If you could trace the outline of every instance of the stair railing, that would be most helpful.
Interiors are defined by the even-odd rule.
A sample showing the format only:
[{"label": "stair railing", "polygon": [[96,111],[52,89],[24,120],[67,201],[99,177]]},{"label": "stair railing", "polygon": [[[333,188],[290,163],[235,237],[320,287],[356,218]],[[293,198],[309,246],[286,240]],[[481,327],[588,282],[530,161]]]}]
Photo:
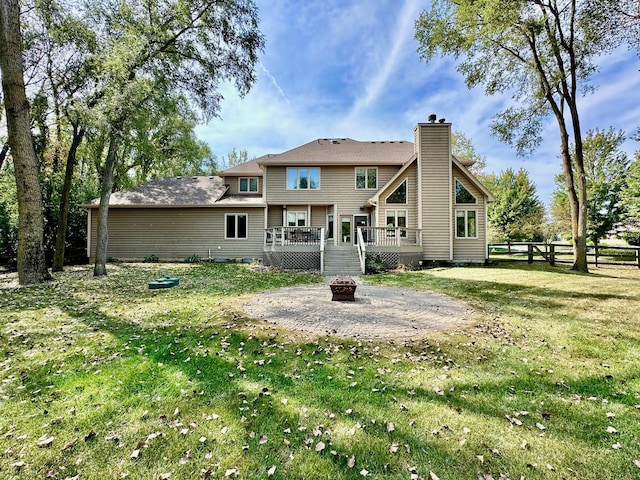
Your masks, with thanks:
[{"label": "stair railing", "polygon": [[363,275],[365,272],[366,247],[366,243],[363,236],[361,227],[357,227],[357,246],[358,254],[360,262],[360,268]]}]

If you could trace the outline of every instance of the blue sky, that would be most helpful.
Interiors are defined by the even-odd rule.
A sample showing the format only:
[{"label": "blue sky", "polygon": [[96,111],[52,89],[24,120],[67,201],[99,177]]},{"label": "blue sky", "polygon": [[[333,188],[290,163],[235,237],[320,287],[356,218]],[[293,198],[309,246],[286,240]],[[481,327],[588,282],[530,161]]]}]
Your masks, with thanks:
[{"label": "blue sky", "polygon": [[[561,171],[557,129],[551,117],[544,133],[544,142],[532,155],[524,159],[517,157],[513,149],[491,136],[489,127],[492,117],[509,103],[509,96],[486,97],[481,90],[468,91],[451,58],[435,59],[427,65],[418,58],[413,24],[421,11],[428,7],[429,0],[257,0],[262,31],[266,38],[266,47],[258,68],[258,80],[249,94],[241,100],[230,84],[222,87],[224,98],[219,118],[197,128],[198,137],[207,142],[219,160],[234,148],[248,151],[250,157],[282,152],[321,137],[348,137],[357,140],[412,140],[413,127],[434,113],[452,123],[453,130],[462,132],[471,139],[478,153],[487,158],[486,172],[498,173],[509,167],[526,169],[537,186],[540,199],[547,204],[553,187],[553,176]],[[583,130],[614,127],[631,135],[640,125],[640,61],[634,52],[620,50],[599,61],[600,70],[592,79],[598,90],[580,100]],[[628,141],[624,148],[630,153],[640,148],[640,144]]]}]

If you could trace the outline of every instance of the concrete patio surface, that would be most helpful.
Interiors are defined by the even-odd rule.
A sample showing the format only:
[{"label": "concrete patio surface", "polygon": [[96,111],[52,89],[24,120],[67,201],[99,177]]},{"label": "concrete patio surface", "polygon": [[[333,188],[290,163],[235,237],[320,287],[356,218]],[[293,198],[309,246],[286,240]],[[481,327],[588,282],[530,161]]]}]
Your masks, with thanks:
[{"label": "concrete patio surface", "polygon": [[301,286],[282,288],[263,292],[255,295],[242,305],[245,314],[285,328],[320,335],[330,335],[359,338],[368,340],[385,339],[404,339],[421,337],[429,332],[447,330],[462,327],[470,322],[472,309],[461,301],[447,296],[414,289],[368,285],[359,278],[355,278],[358,286],[355,295],[355,301],[333,301],[328,283]]}]

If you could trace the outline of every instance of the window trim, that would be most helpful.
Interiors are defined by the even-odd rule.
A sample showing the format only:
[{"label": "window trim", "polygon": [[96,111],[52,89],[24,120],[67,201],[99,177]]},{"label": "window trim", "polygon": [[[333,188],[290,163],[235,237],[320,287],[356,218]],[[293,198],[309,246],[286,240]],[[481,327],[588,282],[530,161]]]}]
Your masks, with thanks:
[{"label": "window trim", "polygon": [[[259,193],[259,177],[258,177],[252,176],[254,177],[239,177],[238,180],[238,191],[241,193]],[[246,180],[247,182],[247,189],[243,190],[241,186],[242,182],[242,180]],[[255,180],[256,182],[256,188],[255,190],[251,190],[251,180]]]},{"label": "window trim", "polygon": [[[303,166],[301,167],[287,167],[286,170],[286,179],[285,177],[286,190],[291,191],[315,191],[321,189],[321,167]],[[300,188],[300,170],[307,170],[309,178],[308,186],[305,188]],[[290,172],[296,170],[296,187],[290,188],[289,182]],[[315,169],[318,173],[317,178],[317,188],[311,188],[311,178],[312,176],[311,171]]]},{"label": "window trim", "polygon": [[[248,213],[239,212],[237,213],[224,213],[224,236],[225,240],[247,240],[249,237],[249,224]],[[243,216],[246,218],[246,223],[245,227],[246,231],[246,237],[237,237],[238,227],[238,217]],[[236,236],[232,237],[228,236],[228,221],[227,219],[231,216],[235,217],[235,225],[234,225]]]},{"label": "window trim", "polygon": [[[385,204],[390,205],[408,205],[409,201],[408,182],[406,178],[396,186],[393,190],[385,199]],[[405,184],[405,201],[403,202],[396,203],[390,202],[388,201],[389,197],[395,193],[402,184]]]},{"label": "window trim", "polygon": [[[473,208],[467,209],[459,208],[461,209],[455,209],[454,224],[455,238],[462,240],[476,240],[479,238],[478,233],[478,209]],[[464,213],[464,224],[465,236],[458,236],[458,213]],[[469,220],[468,216],[469,212],[473,212],[475,217],[475,236],[469,236]]]},{"label": "window trim", "polygon": [[[286,215],[286,227],[306,227],[307,225],[308,214],[307,210],[287,210]],[[289,215],[292,215],[290,214],[295,214],[296,218],[296,225],[291,226],[290,224],[289,226]],[[302,215],[304,219],[304,225],[298,225],[298,221]]]},{"label": "window trim", "polygon": [[[454,188],[454,196],[455,204],[458,205],[478,205],[478,198],[474,195],[469,190],[461,181],[456,178],[455,177]],[[457,188],[458,184],[465,190],[466,190],[473,199],[473,202],[458,202],[457,197]]]},{"label": "window trim", "polygon": [[[354,167],[354,184],[355,190],[361,191],[362,190],[368,190],[373,191],[378,190],[378,167]],[[368,174],[369,170],[375,170],[375,187],[368,187],[368,178],[369,178]],[[364,170],[365,187],[361,188],[358,187],[358,170]]]}]

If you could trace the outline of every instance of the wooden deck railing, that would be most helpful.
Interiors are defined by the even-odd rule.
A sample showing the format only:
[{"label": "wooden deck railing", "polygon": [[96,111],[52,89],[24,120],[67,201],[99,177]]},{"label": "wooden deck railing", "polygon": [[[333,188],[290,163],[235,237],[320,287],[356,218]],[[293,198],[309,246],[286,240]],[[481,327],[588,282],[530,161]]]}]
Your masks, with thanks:
[{"label": "wooden deck railing", "polygon": [[409,245],[414,246],[421,246],[421,230],[417,229],[400,227],[357,227],[362,234],[362,240],[366,245],[373,246],[405,246]]},{"label": "wooden deck railing", "polygon": [[[514,242],[512,243],[498,243],[489,245],[489,258],[500,258],[512,260],[525,260],[529,263],[536,261],[545,261],[552,265],[559,263],[573,263],[573,247],[569,244],[549,244],[533,242]],[[589,264],[597,266],[602,265],[627,265],[640,267],[640,247],[602,246],[588,246],[587,259]]]},{"label": "wooden deck railing", "polygon": [[319,245],[323,242],[322,234],[323,227],[274,227],[265,229],[265,245],[278,245],[282,246],[289,245]]}]

